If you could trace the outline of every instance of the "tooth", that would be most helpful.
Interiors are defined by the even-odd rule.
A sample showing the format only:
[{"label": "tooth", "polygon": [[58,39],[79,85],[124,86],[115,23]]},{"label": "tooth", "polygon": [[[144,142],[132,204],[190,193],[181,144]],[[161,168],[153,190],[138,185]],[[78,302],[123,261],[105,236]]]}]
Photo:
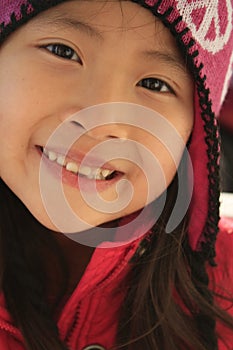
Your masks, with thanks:
[{"label": "tooth", "polygon": [[49,155],[49,151],[47,149],[43,148],[43,152],[47,157]]},{"label": "tooth", "polygon": [[55,152],[49,151],[48,154],[48,156],[51,161],[55,161],[57,158],[57,156]]},{"label": "tooth", "polygon": [[96,169],[94,174],[93,174],[95,179],[98,180],[103,180],[101,173],[101,169],[99,168],[97,169]]},{"label": "tooth", "polygon": [[96,174],[95,171],[91,171],[91,173],[87,175],[88,179],[92,179],[91,180],[96,178]]},{"label": "tooth", "polygon": [[78,173],[78,169],[79,169],[77,164],[73,162],[69,162],[68,164],[67,162],[66,169],[66,170],[70,171],[76,174]]},{"label": "tooth", "polygon": [[90,167],[85,166],[81,166],[79,169],[79,173],[86,176],[90,175],[91,173],[92,172]]},{"label": "tooth", "polygon": [[64,156],[58,156],[57,161],[58,164],[62,166],[65,166],[66,165],[65,158]]},{"label": "tooth", "polygon": [[113,170],[103,169],[102,168],[101,175],[104,179],[112,173],[113,173]]}]

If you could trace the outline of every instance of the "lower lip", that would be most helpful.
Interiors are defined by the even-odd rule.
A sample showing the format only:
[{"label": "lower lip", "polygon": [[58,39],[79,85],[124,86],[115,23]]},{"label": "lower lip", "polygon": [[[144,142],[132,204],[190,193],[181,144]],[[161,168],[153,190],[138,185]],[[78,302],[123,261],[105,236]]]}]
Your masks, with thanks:
[{"label": "lower lip", "polygon": [[41,155],[41,160],[46,166],[49,171],[55,179],[62,181],[62,183],[76,189],[81,190],[85,192],[91,192],[95,191],[102,192],[104,191],[117,182],[123,177],[123,174],[116,175],[113,179],[107,180],[102,180],[88,179],[87,177],[80,175],[79,176],[67,170],[59,165],[54,161],[50,161],[43,153],[39,148],[40,157]]}]

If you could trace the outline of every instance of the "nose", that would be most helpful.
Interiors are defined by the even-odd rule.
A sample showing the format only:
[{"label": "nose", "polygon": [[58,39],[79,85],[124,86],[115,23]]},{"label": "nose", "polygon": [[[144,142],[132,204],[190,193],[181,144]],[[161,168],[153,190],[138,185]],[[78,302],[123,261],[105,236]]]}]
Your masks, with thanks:
[{"label": "nose", "polygon": [[88,135],[93,138],[97,140],[103,140],[116,138],[121,139],[129,139],[130,137],[130,128],[127,124],[117,123],[110,123],[106,125],[101,125],[92,129],[88,131]]},{"label": "nose", "polygon": [[[101,56],[103,60],[97,60],[95,66],[86,73],[85,77],[77,82],[74,87],[72,97],[74,103],[79,103],[79,110],[87,109],[88,111],[84,116],[81,123],[88,132],[89,136],[95,139],[102,139],[114,138],[127,139],[131,136],[132,128],[127,123],[127,114],[125,108],[125,103],[137,103],[133,82],[130,80],[128,71],[122,63],[117,64],[105,59]],[[126,116],[126,121],[125,123],[122,115]],[[107,107],[105,108],[106,103]]]},{"label": "nose", "polygon": [[132,128],[128,121],[130,119],[128,113],[132,114],[131,109],[129,113],[127,106],[135,102],[133,96],[126,87],[127,85],[123,78],[118,80],[113,78],[104,86],[96,84],[94,91],[89,90],[87,94],[82,96],[81,100],[82,102],[82,109],[86,109],[84,113],[80,112],[81,118],[81,123],[88,132],[88,135],[94,139],[101,140],[112,138],[128,139],[132,132]]}]

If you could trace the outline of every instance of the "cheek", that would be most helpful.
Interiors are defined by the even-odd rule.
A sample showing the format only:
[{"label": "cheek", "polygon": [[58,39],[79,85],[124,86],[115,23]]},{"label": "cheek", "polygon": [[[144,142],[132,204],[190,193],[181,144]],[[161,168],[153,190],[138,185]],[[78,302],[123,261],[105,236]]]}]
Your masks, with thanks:
[{"label": "cheek", "polygon": [[0,118],[1,125],[7,129],[11,130],[13,126],[20,130],[24,129],[29,121],[32,115],[33,106],[35,106],[37,98],[36,99],[37,93],[33,85],[30,81],[23,78],[23,76],[14,76],[13,71],[8,77],[2,76],[0,71],[0,112],[1,120]]},{"label": "cheek", "polygon": [[42,118],[45,113],[50,113],[50,108],[54,108],[53,101],[59,100],[61,96],[56,94],[59,92],[60,86],[56,84],[57,81],[48,75],[46,69],[43,67],[33,64],[33,62],[28,61],[23,57],[19,57],[16,64],[14,59],[9,58],[9,62],[5,62],[6,59],[0,60],[4,64],[0,68],[0,82],[1,80],[0,89],[0,111],[4,116],[8,114],[9,118],[24,114],[22,118],[33,118],[33,115],[39,112]]},{"label": "cheek", "polygon": [[144,181],[141,176],[141,186],[146,190],[151,201],[158,197],[169,185],[174,177],[178,169],[184,150],[186,146],[186,142],[190,134],[191,128],[188,128],[187,131],[182,131],[182,135],[180,135],[177,143],[177,137],[174,136],[174,140],[171,134],[169,139],[162,141],[158,139],[152,138],[147,138],[147,144],[144,140],[144,147],[150,151],[150,156],[148,157],[144,156],[143,159],[144,163],[143,167],[144,177]]}]

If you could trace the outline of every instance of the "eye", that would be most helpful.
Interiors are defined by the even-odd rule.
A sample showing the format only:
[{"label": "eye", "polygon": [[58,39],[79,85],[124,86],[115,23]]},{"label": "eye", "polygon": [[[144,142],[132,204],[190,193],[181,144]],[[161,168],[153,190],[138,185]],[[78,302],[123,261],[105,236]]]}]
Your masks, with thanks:
[{"label": "eye", "polygon": [[51,53],[64,59],[75,61],[80,62],[78,63],[82,64],[82,62],[79,56],[75,51],[75,50],[68,46],[63,44],[56,43],[54,44],[50,44],[46,46],[42,47],[45,49],[51,52]]},{"label": "eye", "polygon": [[174,95],[174,91],[168,84],[161,80],[156,78],[144,78],[137,83],[137,86],[139,86],[150,90],[154,92],[167,93],[173,93]]}]

